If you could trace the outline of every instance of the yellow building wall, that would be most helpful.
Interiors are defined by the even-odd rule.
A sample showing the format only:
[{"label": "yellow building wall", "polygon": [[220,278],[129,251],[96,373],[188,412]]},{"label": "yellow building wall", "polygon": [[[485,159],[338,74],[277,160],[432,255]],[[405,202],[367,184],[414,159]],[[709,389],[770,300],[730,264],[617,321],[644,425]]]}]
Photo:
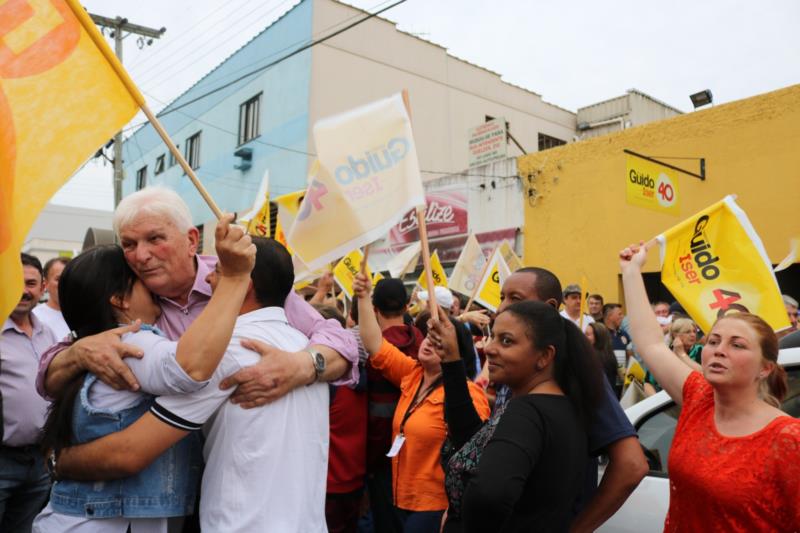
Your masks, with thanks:
[{"label": "yellow building wall", "polygon": [[[800,236],[800,84],[773,92],[637,127],[607,136],[579,142],[521,157],[518,166],[525,196],[524,261],[526,265],[545,267],[555,272],[564,285],[578,282],[584,274],[589,282],[585,290],[602,293],[607,301],[622,301],[617,254],[628,243],[648,240],[696,212],[730,194],[734,194],[762,239],[772,262],[777,264],[788,252],[790,238]],[[623,148],[649,156],[702,157],[706,160],[706,181],[679,173],[680,215],[674,216],[626,204],[626,158]],[[699,161],[668,159],[669,163],[699,173]],[[658,252],[653,250],[645,269],[651,272],[659,271]]]}]

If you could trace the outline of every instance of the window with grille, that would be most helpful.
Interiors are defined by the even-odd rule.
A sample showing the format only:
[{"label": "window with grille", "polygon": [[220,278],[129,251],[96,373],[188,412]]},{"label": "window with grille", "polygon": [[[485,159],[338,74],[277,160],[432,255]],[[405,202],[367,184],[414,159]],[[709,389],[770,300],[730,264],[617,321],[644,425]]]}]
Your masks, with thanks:
[{"label": "window with grille", "polygon": [[544,134],[540,133],[538,135],[538,147],[539,151],[540,151],[566,144],[566,141]]},{"label": "window with grille", "polygon": [[262,93],[259,94],[240,105],[239,125],[238,144],[241,145],[259,136],[260,134],[260,123],[259,118],[260,108],[260,104]]},{"label": "window with grille", "polygon": [[155,175],[161,174],[165,169],[165,154],[161,154],[163,155],[158,156],[155,163],[154,172]]},{"label": "window with grille", "polygon": [[[175,156],[171,151],[169,154],[169,162],[168,166],[171,168],[177,164],[177,160]],[[175,147],[179,150],[180,149],[180,145],[178,143]]]},{"label": "window with grille", "polygon": [[136,171],[136,190],[140,190],[146,186],[147,182],[147,166],[145,166]]},{"label": "window with grille", "polygon": [[185,152],[184,156],[191,168],[196,170],[200,165],[200,142],[201,132],[197,132],[186,140]]}]

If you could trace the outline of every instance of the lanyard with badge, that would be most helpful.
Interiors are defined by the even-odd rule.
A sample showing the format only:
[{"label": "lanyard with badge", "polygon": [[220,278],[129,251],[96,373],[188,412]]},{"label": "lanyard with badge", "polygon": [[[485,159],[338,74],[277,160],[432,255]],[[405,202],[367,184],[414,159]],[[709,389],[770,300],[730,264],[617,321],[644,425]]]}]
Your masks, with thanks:
[{"label": "lanyard with badge", "polygon": [[398,434],[395,438],[389,451],[386,455],[388,457],[393,457],[397,455],[402,447],[406,439],[404,433],[404,428],[406,423],[409,418],[424,401],[442,382],[442,378],[440,375],[427,389],[421,392],[422,382],[420,384],[415,395],[415,398],[409,406],[401,421]]}]

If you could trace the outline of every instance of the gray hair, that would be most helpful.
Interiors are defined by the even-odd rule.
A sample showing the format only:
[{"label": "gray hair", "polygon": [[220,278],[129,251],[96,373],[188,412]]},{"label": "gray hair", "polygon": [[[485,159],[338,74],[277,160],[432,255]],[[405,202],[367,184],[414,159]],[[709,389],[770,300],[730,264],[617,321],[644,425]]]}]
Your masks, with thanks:
[{"label": "gray hair", "polygon": [[119,238],[121,229],[134,221],[138,216],[143,214],[157,216],[165,218],[172,222],[180,232],[187,232],[193,225],[190,210],[183,200],[174,190],[161,186],[149,186],[127,196],[120,203],[113,214],[113,230]]}]

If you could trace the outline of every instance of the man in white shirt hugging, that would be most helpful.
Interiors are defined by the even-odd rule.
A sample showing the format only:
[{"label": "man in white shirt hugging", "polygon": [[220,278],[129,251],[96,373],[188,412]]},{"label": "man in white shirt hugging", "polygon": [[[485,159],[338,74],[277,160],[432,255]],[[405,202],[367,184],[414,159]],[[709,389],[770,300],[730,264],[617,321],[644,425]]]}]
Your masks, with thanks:
[{"label": "man in white shirt hugging", "polygon": [[[308,338],[288,324],[282,306],[294,282],[292,259],[284,247],[272,239],[253,238],[257,253],[250,286],[239,314],[228,349],[207,386],[192,394],[159,397],[149,412],[125,430],[87,444],[65,449],[61,453],[56,469],[59,477],[98,480],[126,477],[144,468],[165,450],[189,432],[203,428],[207,438],[204,449],[206,464],[202,485],[200,505],[200,523],[203,531],[238,531],[327,532],[324,513],[328,444],[328,386],[320,382],[298,388],[276,401],[258,408],[246,410],[227,401],[232,390],[220,390],[219,385],[223,378],[259,361],[259,354],[241,346],[242,339],[253,339],[294,353],[308,346]],[[212,290],[216,285],[216,271],[208,275]],[[321,354],[310,353],[312,359],[322,358]],[[314,368],[325,370],[321,360]]]}]

